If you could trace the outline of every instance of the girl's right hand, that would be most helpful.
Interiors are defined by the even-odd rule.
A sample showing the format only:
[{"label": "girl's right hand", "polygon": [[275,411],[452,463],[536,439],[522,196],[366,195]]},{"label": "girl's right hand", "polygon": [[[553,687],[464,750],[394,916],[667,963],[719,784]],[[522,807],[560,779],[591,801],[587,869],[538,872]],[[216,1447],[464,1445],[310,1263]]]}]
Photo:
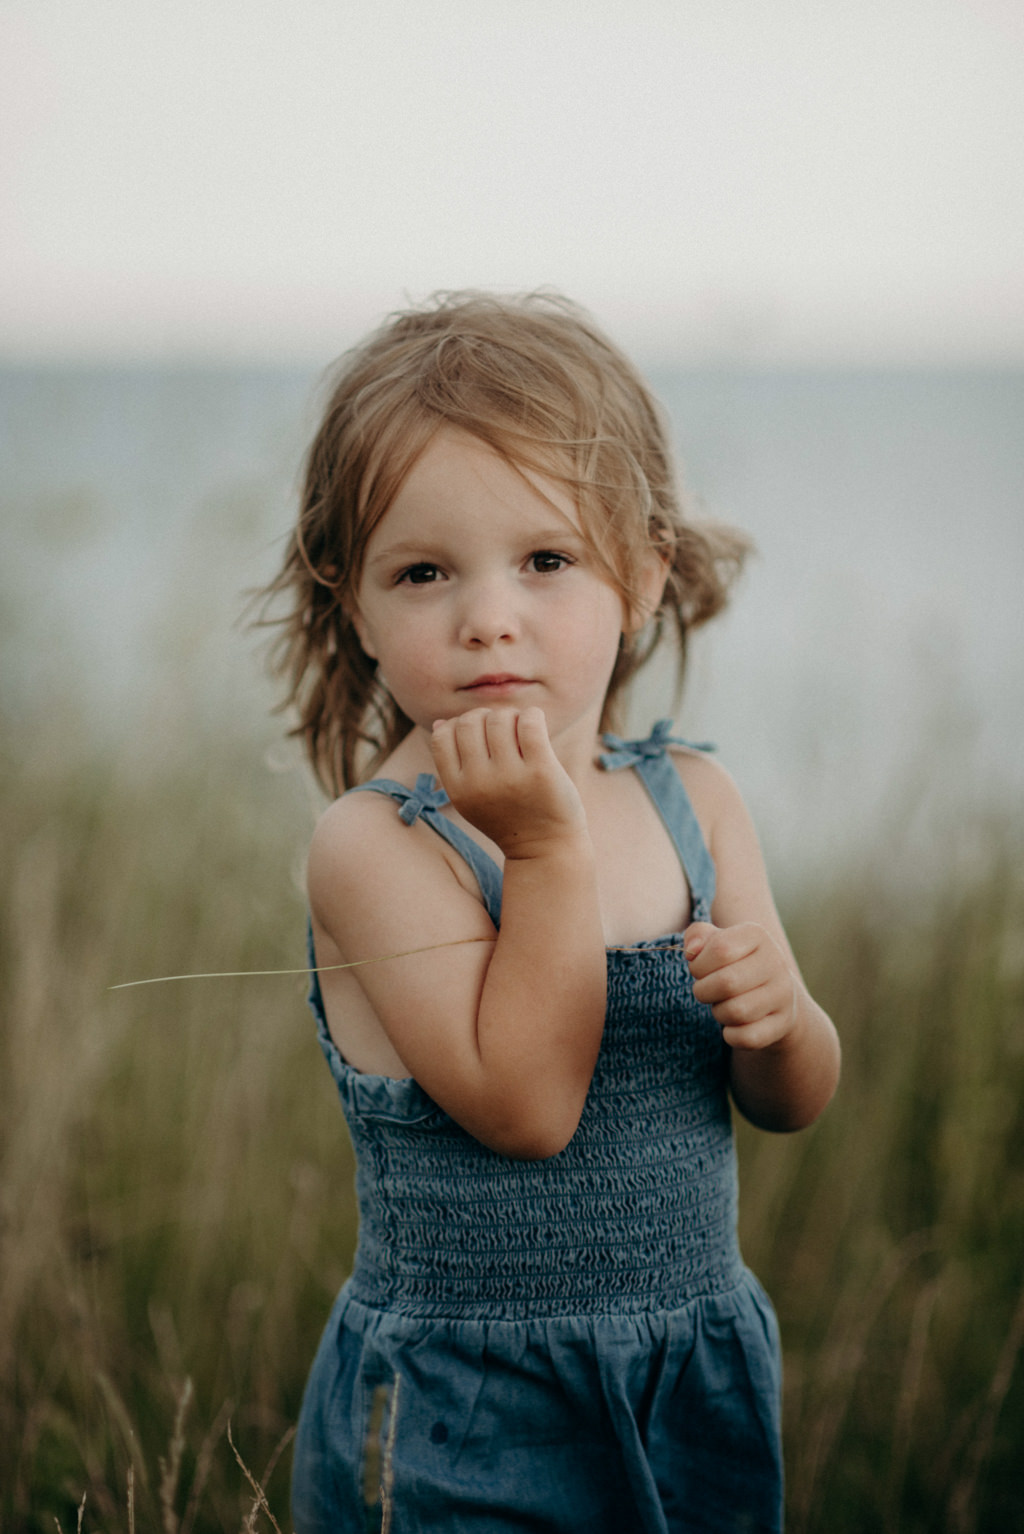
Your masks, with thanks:
[{"label": "girl's right hand", "polygon": [[370,1032],[367,1010],[385,1036],[394,1061],[470,1134],[501,1154],[530,1160],[553,1155],[565,1147],[578,1125],[600,1046],[606,1005],[606,958],[592,842],[578,790],[554,753],[542,710],[478,709],[435,727],[433,750],[439,776],[456,809],[504,852],[500,929],[495,928],[466,864],[429,825],[403,823],[393,805],[375,794],[346,795],[334,803],[319,823],[310,853],[309,886],[315,933],[332,943],[328,964],[392,957],[392,962],[361,963],[339,982],[362,992],[364,1033]]},{"label": "girl's right hand", "polygon": [[520,860],[547,854],[563,843],[586,835],[586,821],[578,790],[556,756],[549,738],[545,715],[538,706],[523,710],[479,708],[434,724],[430,746],[440,781],[455,809],[499,847],[507,860]]}]

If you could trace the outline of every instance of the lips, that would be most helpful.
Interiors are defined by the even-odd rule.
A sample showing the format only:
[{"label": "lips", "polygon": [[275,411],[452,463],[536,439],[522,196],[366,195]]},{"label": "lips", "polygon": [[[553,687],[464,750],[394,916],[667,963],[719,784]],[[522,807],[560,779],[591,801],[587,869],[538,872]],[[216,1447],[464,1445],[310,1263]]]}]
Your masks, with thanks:
[{"label": "lips", "polygon": [[529,679],[513,674],[502,673],[485,675],[477,678],[461,690],[477,691],[506,688],[529,685]]}]

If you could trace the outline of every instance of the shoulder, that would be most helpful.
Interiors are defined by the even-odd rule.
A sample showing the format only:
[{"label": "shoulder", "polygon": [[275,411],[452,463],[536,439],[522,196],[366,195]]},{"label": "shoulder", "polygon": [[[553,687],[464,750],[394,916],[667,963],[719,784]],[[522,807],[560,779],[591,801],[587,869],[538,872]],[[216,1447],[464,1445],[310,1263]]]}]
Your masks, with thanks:
[{"label": "shoulder", "polygon": [[387,924],[395,912],[432,907],[442,910],[453,901],[460,905],[468,899],[483,909],[478,885],[467,864],[421,815],[410,824],[400,818],[400,804],[390,794],[376,791],[348,792],[328,806],[316,824],[309,848],[306,876],[308,896],[314,921],[336,936],[367,918]]},{"label": "shoulder", "polygon": [[751,920],[765,927],[784,946],[786,941],[774,904],[757,831],[741,793],[730,773],[718,762],[699,752],[673,750],[672,758],[698,818],[716,873],[716,892],[711,915],[716,925],[725,926]]},{"label": "shoulder", "polygon": [[716,845],[739,826],[752,829],[750,817],[741,793],[732,775],[719,761],[705,752],[686,747],[672,747],[668,754],[680,778],[690,800],[711,854],[715,857]]},{"label": "shoulder", "polygon": [[687,789],[702,795],[722,796],[739,793],[733,777],[717,758],[708,751],[686,746],[672,745],[667,753]]},{"label": "shoulder", "polygon": [[425,843],[420,828],[407,826],[399,817],[399,806],[389,794],[373,791],[346,793],[329,805],[319,818],[311,839],[307,862],[307,882],[310,900],[315,910],[351,887],[365,889],[368,881],[376,883],[383,872],[410,857],[415,859],[417,852]]},{"label": "shoulder", "polygon": [[365,845],[387,834],[388,825],[398,821],[398,806],[390,796],[379,792],[349,792],[334,800],[319,817],[310,842],[309,869],[340,856],[358,854]]}]

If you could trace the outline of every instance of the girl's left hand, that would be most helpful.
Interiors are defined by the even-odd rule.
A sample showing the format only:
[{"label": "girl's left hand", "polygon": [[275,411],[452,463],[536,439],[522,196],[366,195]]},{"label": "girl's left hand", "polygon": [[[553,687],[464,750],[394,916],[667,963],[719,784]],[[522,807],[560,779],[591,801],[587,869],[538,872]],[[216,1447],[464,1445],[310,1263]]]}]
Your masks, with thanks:
[{"label": "girl's left hand", "polygon": [[787,1037],[796,1023],[799,981],[778,944],[763,926],[749,922],[723,928],[700,922],[691,924],[684,933],[684,951],[694,983],[692,992],[699,1002],[709,1004],[727,1045],[737,1049],[758,1050],[769,1048]]}]

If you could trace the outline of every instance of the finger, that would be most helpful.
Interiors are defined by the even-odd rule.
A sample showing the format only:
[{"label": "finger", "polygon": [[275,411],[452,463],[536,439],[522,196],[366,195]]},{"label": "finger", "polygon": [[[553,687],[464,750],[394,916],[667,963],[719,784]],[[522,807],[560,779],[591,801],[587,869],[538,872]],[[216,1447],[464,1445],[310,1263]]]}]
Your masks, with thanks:
[{"label": "finger", "polygon": [[505,708],[490,710],[485,721],[485,728],[487,747],[490,756],[496,766],[507,771],[520,764],[521,756],[517,732],[517,716],[515,710]]},{"label": "finger", "polygon": [[717,930],[711,923],[695,922],[688,926],[683,935],[684,955],[694,978],[710,973],[715,966],[713,949],[709,958],[706,951]]},{"label": "finger", "polygon": [[722,1040],[729,1048],[738,1051],[755,1051],[769,1047],[779,1038],[778,1020],[773,1016],[757,1023],[749,1025],[727,1025],[722,1028]]},{"label": "finger", "polygon": [[532,706],[519,713],[516,722],[516,727],[519,750],[525,760],[530,761],[552,754],[546,719],[542,709],[536,706]]},{"label": "finger", "polygon": [[684,934],[684,950],[694,978],[699,978],[725,966],[736,963],[755,952],[766,936],[762,927],[750,923],[721,928],[708,923],[693,923]]},{"label": "finger", "polygon": [[451,781],[459,767],[459,759],[452,720],[434,721],[430,741],[430,749],[441,785]]},{"label": "finger", "polygon": [[693,993],[698,1001],[713,1006],[752,991],[774,978],[757,955],[753,954],[737,961],[725,963],[719,968],[712,968],[705,975],[693,977]]},{"label": "finger", "polygon": [[778,1042],[786,1034],[786,1019],[777,1012],[773,1012],[751,1024],[727,1024],[722,1027],[722,1041],[734,1050],[755,1051],[765,1049]]},{"label": "finger", "polygon": [[457,747],[460,767],[463,771],[472,771],[485,765],[489,759],[487,736],[487,718],[490,711],[486,709],[476,709],[459,716],[453,721],[455,742]]},{"label": "finger", "polygon": [[746,1028],[757,1024],[770,1017],[782,1018],[779,995],[776,987],[766,984],[713,1005],[711,1009],[717,1023],[723,1027]]},{"label": "finger", "polygon": [[682,949],[689,964],[703,949],[714,930],[710,922],[690,922],[682,937]]}]

